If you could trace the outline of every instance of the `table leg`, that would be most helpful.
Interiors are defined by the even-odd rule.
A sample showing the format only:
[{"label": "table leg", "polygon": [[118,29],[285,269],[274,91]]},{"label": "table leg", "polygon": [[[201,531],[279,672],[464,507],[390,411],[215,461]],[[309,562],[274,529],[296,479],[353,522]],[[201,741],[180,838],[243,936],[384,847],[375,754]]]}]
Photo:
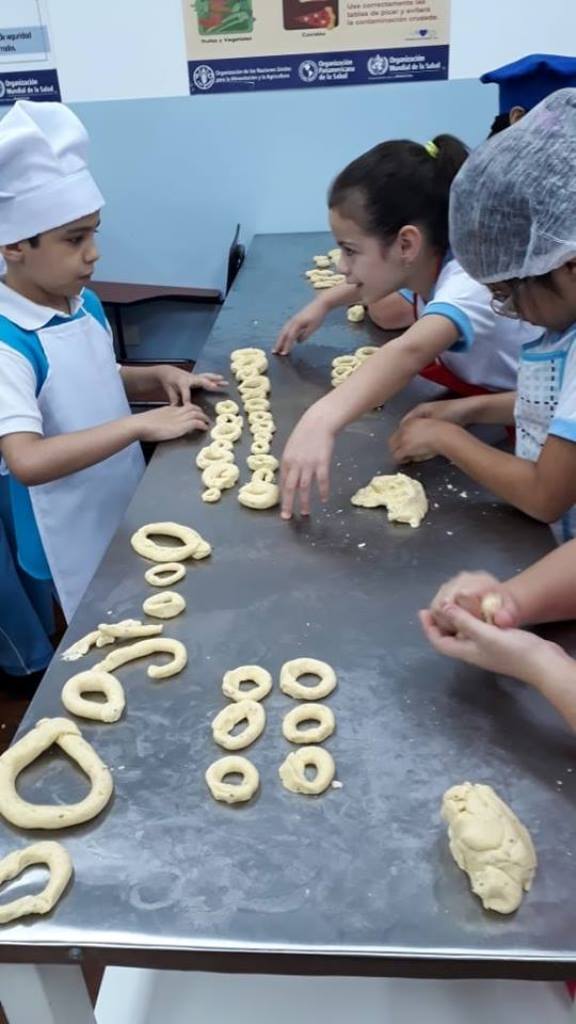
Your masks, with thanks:
[{"label": "table leg", "polygon": [[45,966],[2,964],[0,968],[0,1001],[9,1024],[73,1024],[97,1024],[80,966]]}]

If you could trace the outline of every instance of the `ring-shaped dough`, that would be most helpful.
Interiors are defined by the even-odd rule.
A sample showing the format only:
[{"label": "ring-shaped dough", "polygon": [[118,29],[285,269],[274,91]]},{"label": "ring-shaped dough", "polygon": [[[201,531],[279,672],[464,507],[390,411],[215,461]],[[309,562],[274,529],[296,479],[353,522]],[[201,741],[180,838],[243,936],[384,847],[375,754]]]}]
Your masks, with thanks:
[{"label": "ring-shaped dough", "polygon": [[[297,704],[284,718],[282,725],[282,735],[291,743],[323,743],[335,731],[336,723],[332,709],[326,704]],[[311,729],[303,729],[297,728],[304,722],[317,722],[316,726]]]},{"label": "ring-shaped dough", "polygon": [[[178,562],[191,558],[197,560],[205,557],[211,553],[210,545],[204,540],[197,531],[189,527],[170,522],[160,522],[144,525],[131,537],[131,544],[134,550],[141,556],[157,563]],[[175,547],[161,546],[150,539],[152,535],[159,535],[177,538],[182,541],[181,545]]]},{"label": "ring-shaped dough", "polygon": [[217,415],[216,420],[216,425],[227,424],[235,424],[239,426],[243,426],[243,417],[237,414],[227,413]]},{"label": "ring-shaped dough", "polygon": [[[248,759],[241,756],[226,756],[216,761],[210,765],[205,774],[206,781],[213,797],[217,800],[230,804],[249,801],[259,787],[259,775],[257,770]],[[239,774],[243,777],[240,783],[227,783],[223,780],[230,774]]]},{"label": "ring-shaped dough", "polygon": [[243,361],[258,357],[266,356],[266,353],[264,349],[257,347],[242,347],[232,351],[230,358],[232,362]]},{"label": "ring-shaped dough", "polygon": [[[322,747],[312,746],[305,746],[289,754],[279,769],[279,774],[285,788],[292,792],[308,795],[317,795],[325,791],[332,783],[335,773],[335,763],[330,753]],[[309,779],[306,775],[306,768],[311,766],[317,770],[314,779]]]},{"label": "ring-shaped dough", "polygon": [[268,454],[270,451],[270,442],[262,439],[254,439],[251,445],[251,454]]},{"label": "ring-shaped dough", "polygon": [[247,457],[247,466],[253,471],[263,468],[267,468],[276,471],[279,467],[279,461],[275,456],[268,454],[262,454],[258,455],[251,455]]},{"label": "ring-shaped dough", "polygon": [[248,414],[248,420],[250,425],[254,425],[257,423],[270,424],[274,424],[273,416],[271,412],[266,410],[256,410]]},{"label": "ring-shaped dough", "polygon": [[245,380],[239,385],[238,389],[243,398],[249,398],[261,396],[266,396],[270,391],[270,383],[267,377],[256,375]]},{"label": "ring-shaped dough", "polygon": [[348,354],[336,357],[332,361],[332,368],[333,372],[340,368],[355,369],[358,365],[358,356],[354,354]]},{"label": "ring-shaped dough", "polygon": [[256,375],[265,373],[269,363],[264,359],[259,362],[234,364],[232,368],[235,377],[237,381],[241,382]]},{"label": "ring-shaped dough", "polygon": [[[64,718],[41,719],[37,725],[9,748],[0,758],[0,815],[16,827],[26,829],[59,829],[77,825],[90,820],[98,815],[108,803],[113,791],[113,782],[111,774],[88,742],[84,740],[76,723]],[[21,771],[53,745],[57,744],[88,777],[91,783],[90,793],[82,800],[72,805],[61,804],[49,805],[31,804],[20,797],[16,789],[16,780]]]},{"label": "ring-shaped dough", "polygon": [[145,572],[145,578],[146,582],[155,587],[169,587],[180,581],[186,574],[186,568],[182,564],[176,563],[165,563],[153,566]]},{"label": "ring-shaped dough", "polygon": [[379,351],[378,346],[362,346],[357,349],[355,353],[356,358],[363,362],[374,354]]},{"label": "ring-shaped dough", "polygon": [[[110,673],[93,669],[78,673],[70,678],[65,684],[61,693],[62,702],[67,711],[71,714],[84,718],[105,723],[112,723],[118,721],[122,714],[126,704],[124,691],[120,682]],[[103,703],[87,700],[83,697],[83,693],[103,693],[107,700]]]},{"label": "ring-shaped dough", "polygon": [[[329,695],[336,687],[337,678],[333,668],[327,663],[311,658],[297,658],[284,664],[281,669],[280,678],[280,689],[289,696],[308,701],[321,699]],[[319,682],[313,686],[304,685],[298,682],[299,678],[307,674],[319,676]]]},{"label": "ring-shaped dough", "polygon": [[238,500],[243,506],[258,510],[263,510],[271,508],[278,504],[280,495],[279,487],[275,484],[271,483],[265,483],[253,477],[251,481],[241,487],[238,493]]},{"label": "ring-shaped dough", "polygon": [[214,503],[221,499],[222,492],[216,487],[211,487],[202,492],[201,498],[203,502],[208,503]]},{"label": "ring-shaped dough", "polygon": [[[243,665],[225,673],[222,685],[223,695],[236,702],[248,699],[257,702],[263,700],[272,690],[273,682],[271,674],[265,669],[256,665]],[[241,690],[243,682],[253,684],[249,690]]]},{"label": "ring-shaped dough", "polygon": [[228,440],[233,442],[238,440],[240,438],[242,431],[242,425],[235,423],[217,423],[211,430],[210,435],[213,440]]},{"label": "ring-shaped dough", "polygon": [[268,399],[264,397],[256,397],[252,398],[246,398],[243,403],[246,411],[249,414],[256,411],[269,411],[271,407]]},{"label": "ring-shaped dough", "polygon": [[262,467],[253,471],[252,480],[253,481],[261,482],[267,484],[273,484],[275,479],[275,474],[273,470],[265,467]]},{"label": "ring-shaped dough", "polygon": [[157,679],[168,678],[180,672],[185,666],[187,662],[187,652],[184,644],[175,639],[158,637],[154,639],[141,641],[111,652],[102,662],[93,667],[96,669],[107,672],[112,672],[131,661],[158,653],[168,653],[172,655],[172,659],[168,663],[161,665],[152,665],[148,667],[147,673],[150,678]]},{"label": "ring-shaped dough", "polygon": [[171,619],[182,613],[186,607],[186,602],[184,597],[177,592],[169,591],[164,591],[160,593],[154,594],[145,600],[143,604],[143,611],[150,616],[161,619]]},{"label": "ring-shaped dough", "polygon": [[[266,714],[262,705],[254,700],[244,698],[230,704],[220,711],[213,721],[212,726],[213,737],[216,743],[228,750],[237,750],[245,748],[254,742],[261,734],[265,726]],[[245,719],[247,723],[240,733],[232,735],[232,730]]]},{"label": "ring-shaped dough", "polygon": [[212,464],[205,469],[202,474],[202,481],[205,487],[223,490],[231,488],[235,485],[239,477],[239,467],[234,463],[221,462]]},{"label": "ring-shaped dough", "polygon": [[196,458],[196,465],[202,470],[206,469],[209,465],[220,462],[234,462],[234,455],[232,449],[225,447],[220,441],[213,441],[211,444],[201,449]]},{"label": "ring-shaped dough", "polygon": [[50,877],[44,889],[38,894],[24,896],[0,906],[0,924],[5,924],[18,918],[33,915],[43,915],[52,910],[64,892],[73,874],[73,865],[69,854],[61,844],[53,841],[41,841],[7,855],[0,862],[0,886],[15,878],[30,866],[37,865],[45,865],[49,869]]},{"label": "ring-shaped dough", "polygon": [[[348,378],[350,375],[356,371],[357,367],[348,366],[334,367],[331,375],[333,379],[343,380]],[[358,366],[360,365],[358,362]]]},{"label": "ring-shaped dough", "polygon": [[218,416],[223,414],[230,413],[237,415],[239,412],[239,406],[235,401],[231,400],[224,400],[218,402],[215,407],[215,411]]}]

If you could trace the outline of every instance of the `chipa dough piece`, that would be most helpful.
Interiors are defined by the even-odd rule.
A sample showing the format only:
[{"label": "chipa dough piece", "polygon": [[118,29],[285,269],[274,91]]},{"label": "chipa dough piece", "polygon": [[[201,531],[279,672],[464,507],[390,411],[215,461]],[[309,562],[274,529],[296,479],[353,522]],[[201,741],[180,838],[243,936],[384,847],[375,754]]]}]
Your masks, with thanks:
[{"label": "chipa dough piece", "polygon": [[[134,533],[131,539],[131,544],[136,553],[149,560],[158,563],[168,563],[184,561],[190,558],[197,560],[207,557],[211,552],[211,546],[200,535],[196,530],[183,525],[171,522],[158,522],[144,525]],[[181,541],[180,545],[171,547],[159,545],[150,538],[155,535],[172,537]]]},{"label": "chipa dough piece", "polygon": [[415,528],[421,524],[428,511],[428,503],[424,489],[420,482],[402,473],[392,475],[374,476],[367,486],[358,490],[350,500],[353,505],[366,508],[386,507],[389,521],[394,522],[406,523]]},{"label": "chipa dough piece", "polygon": [[506,803],[501,800],[489,785],[465,783],[451,788],[443,795],[442,816],[447,825],[451,853],[459,867],[468,874],[473,892],[479,896],[485,908],[503,914],[510,914],[519,908],[524,893],[530,890],[537,865],[537,858],[529,832]]},{"label": "chipa dough piece", "polygon": [[[73,675],[63,687],[61,698],[64,706],[69,713],[84,718],[105,723],[115,722],[121,717],[126,703],[124,691],[120,682],[112,675],[103,671],[90,670]],[[83,693],[102,693],[106,698],[104,703],[91,701],[84,698]]]},{"label": "chipa dough piece", "polygon": [[0,906],[0,924],[6,924],[21,917],[46,914],[52,910],[64,892],[73,874],[73,865],[69,854],[61,844],[53,841],[41,841],[20,850],[14,851],[3,858],[0,862],[0,885],[15,878],[27,868],[36,865],[46,865],[51,873],[47,884],[40,893],[21,897]]},{"label": "chipa dough piece", "polygon": [[[259,784],[259,774],[256,768],[247,758],[237,755],[223,757],[212,763],[205,773],[205,778],[211,793],[215,800],[230,804],[249,801],[257,791]],[[240,783],[224,781],[230,775],[240,775]]]},{"label": "chipa dough piece", "polygon": [[[325,791],[331,784],[335,774],[335,763],[330,753],[322,747],[312,746],[305,746],[289,754],[279,769],[279,774],[285,788],[292,792],[307,795],[317,795]],[[310,780],[306,774],[306,767],[313,767],[316,772],[315,776]]]},{"label": "chipa dough piece", "polygon": [[358,323],[362,322],[365,318],[365,307],[361,304],[356,304],[347,308],[347,320],[352,323]]}]

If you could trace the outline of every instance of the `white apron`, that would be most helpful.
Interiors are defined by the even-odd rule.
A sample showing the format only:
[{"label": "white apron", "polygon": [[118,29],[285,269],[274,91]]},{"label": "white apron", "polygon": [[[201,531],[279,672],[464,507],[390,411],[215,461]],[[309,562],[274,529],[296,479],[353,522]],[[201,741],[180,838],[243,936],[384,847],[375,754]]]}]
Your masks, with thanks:
[{"label": "white apron", "polygon": [[[144,461],[139,443],[133,445],[98,464],[53,482],[30,488],[30,498],[45,553],[66,619],[70,620],[118,528],[144,470]],[[91,428],[131,414],[121,377],[116,364],[111,339],[98,321],[89,315],[40,329],[37,333],[48,359],[49,370],[38,399],[43,419],[44,436],[49,437]]]},{"label": "white apron", "polygon": [[[536,463],[549,434],[549,430],[557,408],[563,383],[566,362],[574,337],[572,328],[568,335],[562,337],[546,335],[539,341],[523,346],[519,369],[517,396],[515,407],[516,437],[516,456]],[[574,506],[559,520],[551,526],[556,540],[561,543],[576,537],[576,510]]]}]

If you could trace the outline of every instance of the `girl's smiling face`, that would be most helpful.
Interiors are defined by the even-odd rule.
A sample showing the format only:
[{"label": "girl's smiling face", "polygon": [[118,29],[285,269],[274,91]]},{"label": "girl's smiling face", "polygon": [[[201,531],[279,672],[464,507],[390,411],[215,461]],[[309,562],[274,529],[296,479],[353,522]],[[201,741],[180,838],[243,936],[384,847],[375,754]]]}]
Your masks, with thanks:
[{"label": "girl's smiling face", "polygon": [[367,304],[373,303],[404,286],[405,269],[399,256],[396,241],[386,247],[379,238],[368,234],[353,220],[342,215],[338,209],[330,209],[330,220],[331,228],[341,252],[338,271],[346,275],[347,283],[360,287],[362,301]]}]

